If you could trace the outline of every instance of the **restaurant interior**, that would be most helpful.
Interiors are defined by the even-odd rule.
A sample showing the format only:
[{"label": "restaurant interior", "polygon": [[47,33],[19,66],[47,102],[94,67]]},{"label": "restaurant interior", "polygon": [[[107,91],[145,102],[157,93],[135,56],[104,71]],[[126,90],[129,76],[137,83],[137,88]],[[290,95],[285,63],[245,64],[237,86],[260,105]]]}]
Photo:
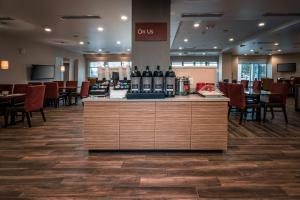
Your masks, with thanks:
[{"label": "restaurant interior", "polygon": [[0,199],[11,200],[43,200],[124,199],[187,200],[254,199],[275,200],[300,199],[300,0],[84,0],[0,0]]}]

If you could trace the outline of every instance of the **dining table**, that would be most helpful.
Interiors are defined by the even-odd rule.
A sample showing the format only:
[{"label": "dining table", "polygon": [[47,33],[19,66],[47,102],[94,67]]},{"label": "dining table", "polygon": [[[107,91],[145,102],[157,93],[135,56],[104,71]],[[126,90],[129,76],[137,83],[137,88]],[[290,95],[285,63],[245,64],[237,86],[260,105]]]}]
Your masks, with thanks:
[{"label": "dining table", "polygon": [[[278,94],[270,91],[262,90],[257,90],[251,88],[245,89],[244,92],[247,100],[249,100],[250,99],[253,103],[260,104],[262,98],[266,100],[268,99],[270,95],[273,95]],[[261,106],[259,106],[259,109],[256,109],[256,121],[260,122],[261,120]]]},{"label": "dining table", "polygon": [[66,95],[69,107],[71,104],[72,106],[72,94],[73,92],[77,92],[77,88],[80,88],[76,86],[63,86],[59,87],[59,89],[60,93],[64,93]]},{"label": "dining table", "polygon": [[[6,95],[0,94],[0,102],[2,105],[4,110],[5,110],[7,106],[12,106],[16,104],[15,100],[19,98],[25,97],[26,94],[24,93],[16,93],[14,94],[10,94]],[[15,122],[15,117],[11,117],[11,120],[10,124],[13,125],[17,122]],[[8,122],[5,120],[4,128],[8,126]]]}]

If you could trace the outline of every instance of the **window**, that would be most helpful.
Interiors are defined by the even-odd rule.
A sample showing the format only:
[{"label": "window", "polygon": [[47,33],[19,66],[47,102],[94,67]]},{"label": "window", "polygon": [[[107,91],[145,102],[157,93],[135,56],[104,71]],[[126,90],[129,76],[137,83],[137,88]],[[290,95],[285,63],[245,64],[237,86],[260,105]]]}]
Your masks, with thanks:
[{"label": "window", "polygon": [[117,68],[121,67],[121,62],[108,62],[107,64],[109,68]]},{"label": "window", "polygon": [[182,67],[183,65],[181,61],[173,61],[172,63],[172,67]]},{"label": "window", "polygon": [[183,66],[186,67],[194,67],[194,62],[192,61],[185,61],[184,63],[183,61]]},{"label": "window", "polygon": [[206,62],[204,61],[196,61],[195,64],[196,67],[205,67],[206,66]]},{"label": "window", "polygon": [[238,80],[248,80],[251,82],[253,82],[255,80],[261,80],[261,78],[267,77],[267,64],[255,63],[241,63],[243,64],[238,64]]},{"label": "window", "polygon": [[211,67],[218,67],[218,62],[214,61],[210,62],[208,62],[208,66]]},{"label": "window", "polygon": [[98,77],[98,72],[100,67],[104,67],[104,62],[90,62],[89,65],[89,77]]}]

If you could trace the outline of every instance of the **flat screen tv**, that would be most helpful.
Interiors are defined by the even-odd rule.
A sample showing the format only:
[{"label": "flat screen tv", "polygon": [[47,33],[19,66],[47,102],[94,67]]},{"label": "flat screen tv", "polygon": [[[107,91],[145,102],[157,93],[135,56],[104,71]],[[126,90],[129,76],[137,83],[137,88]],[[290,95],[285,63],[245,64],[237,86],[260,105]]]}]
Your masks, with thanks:
[{"label": "flat screen tv", "polygon": [[31,80],[35,80],[50,79],[54,79],[55,77],[55,66],[53,65],[32,65],[31,72]]},{"label": "flat screen tv", "polygon": [[277,72],[296,72],[296,63],[283,63],[281,64],[277,64]]}]

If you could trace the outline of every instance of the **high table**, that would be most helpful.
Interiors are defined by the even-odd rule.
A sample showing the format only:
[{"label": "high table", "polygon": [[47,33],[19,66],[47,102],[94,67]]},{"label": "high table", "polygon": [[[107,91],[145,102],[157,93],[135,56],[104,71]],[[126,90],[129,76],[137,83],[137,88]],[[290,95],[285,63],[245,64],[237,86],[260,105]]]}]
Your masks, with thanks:
[{"label": "high table", "polygon": [[147,149],[154,150],[227,150],[228,130],[228,122],[227,115],[229,98],[223,97],[202,97],[198,95],[191,95],[187,96],[177,96],[173,98],[159,99],[115,99],[90,97],[84,99],[84,145],[89,150],[143,150]]}]

